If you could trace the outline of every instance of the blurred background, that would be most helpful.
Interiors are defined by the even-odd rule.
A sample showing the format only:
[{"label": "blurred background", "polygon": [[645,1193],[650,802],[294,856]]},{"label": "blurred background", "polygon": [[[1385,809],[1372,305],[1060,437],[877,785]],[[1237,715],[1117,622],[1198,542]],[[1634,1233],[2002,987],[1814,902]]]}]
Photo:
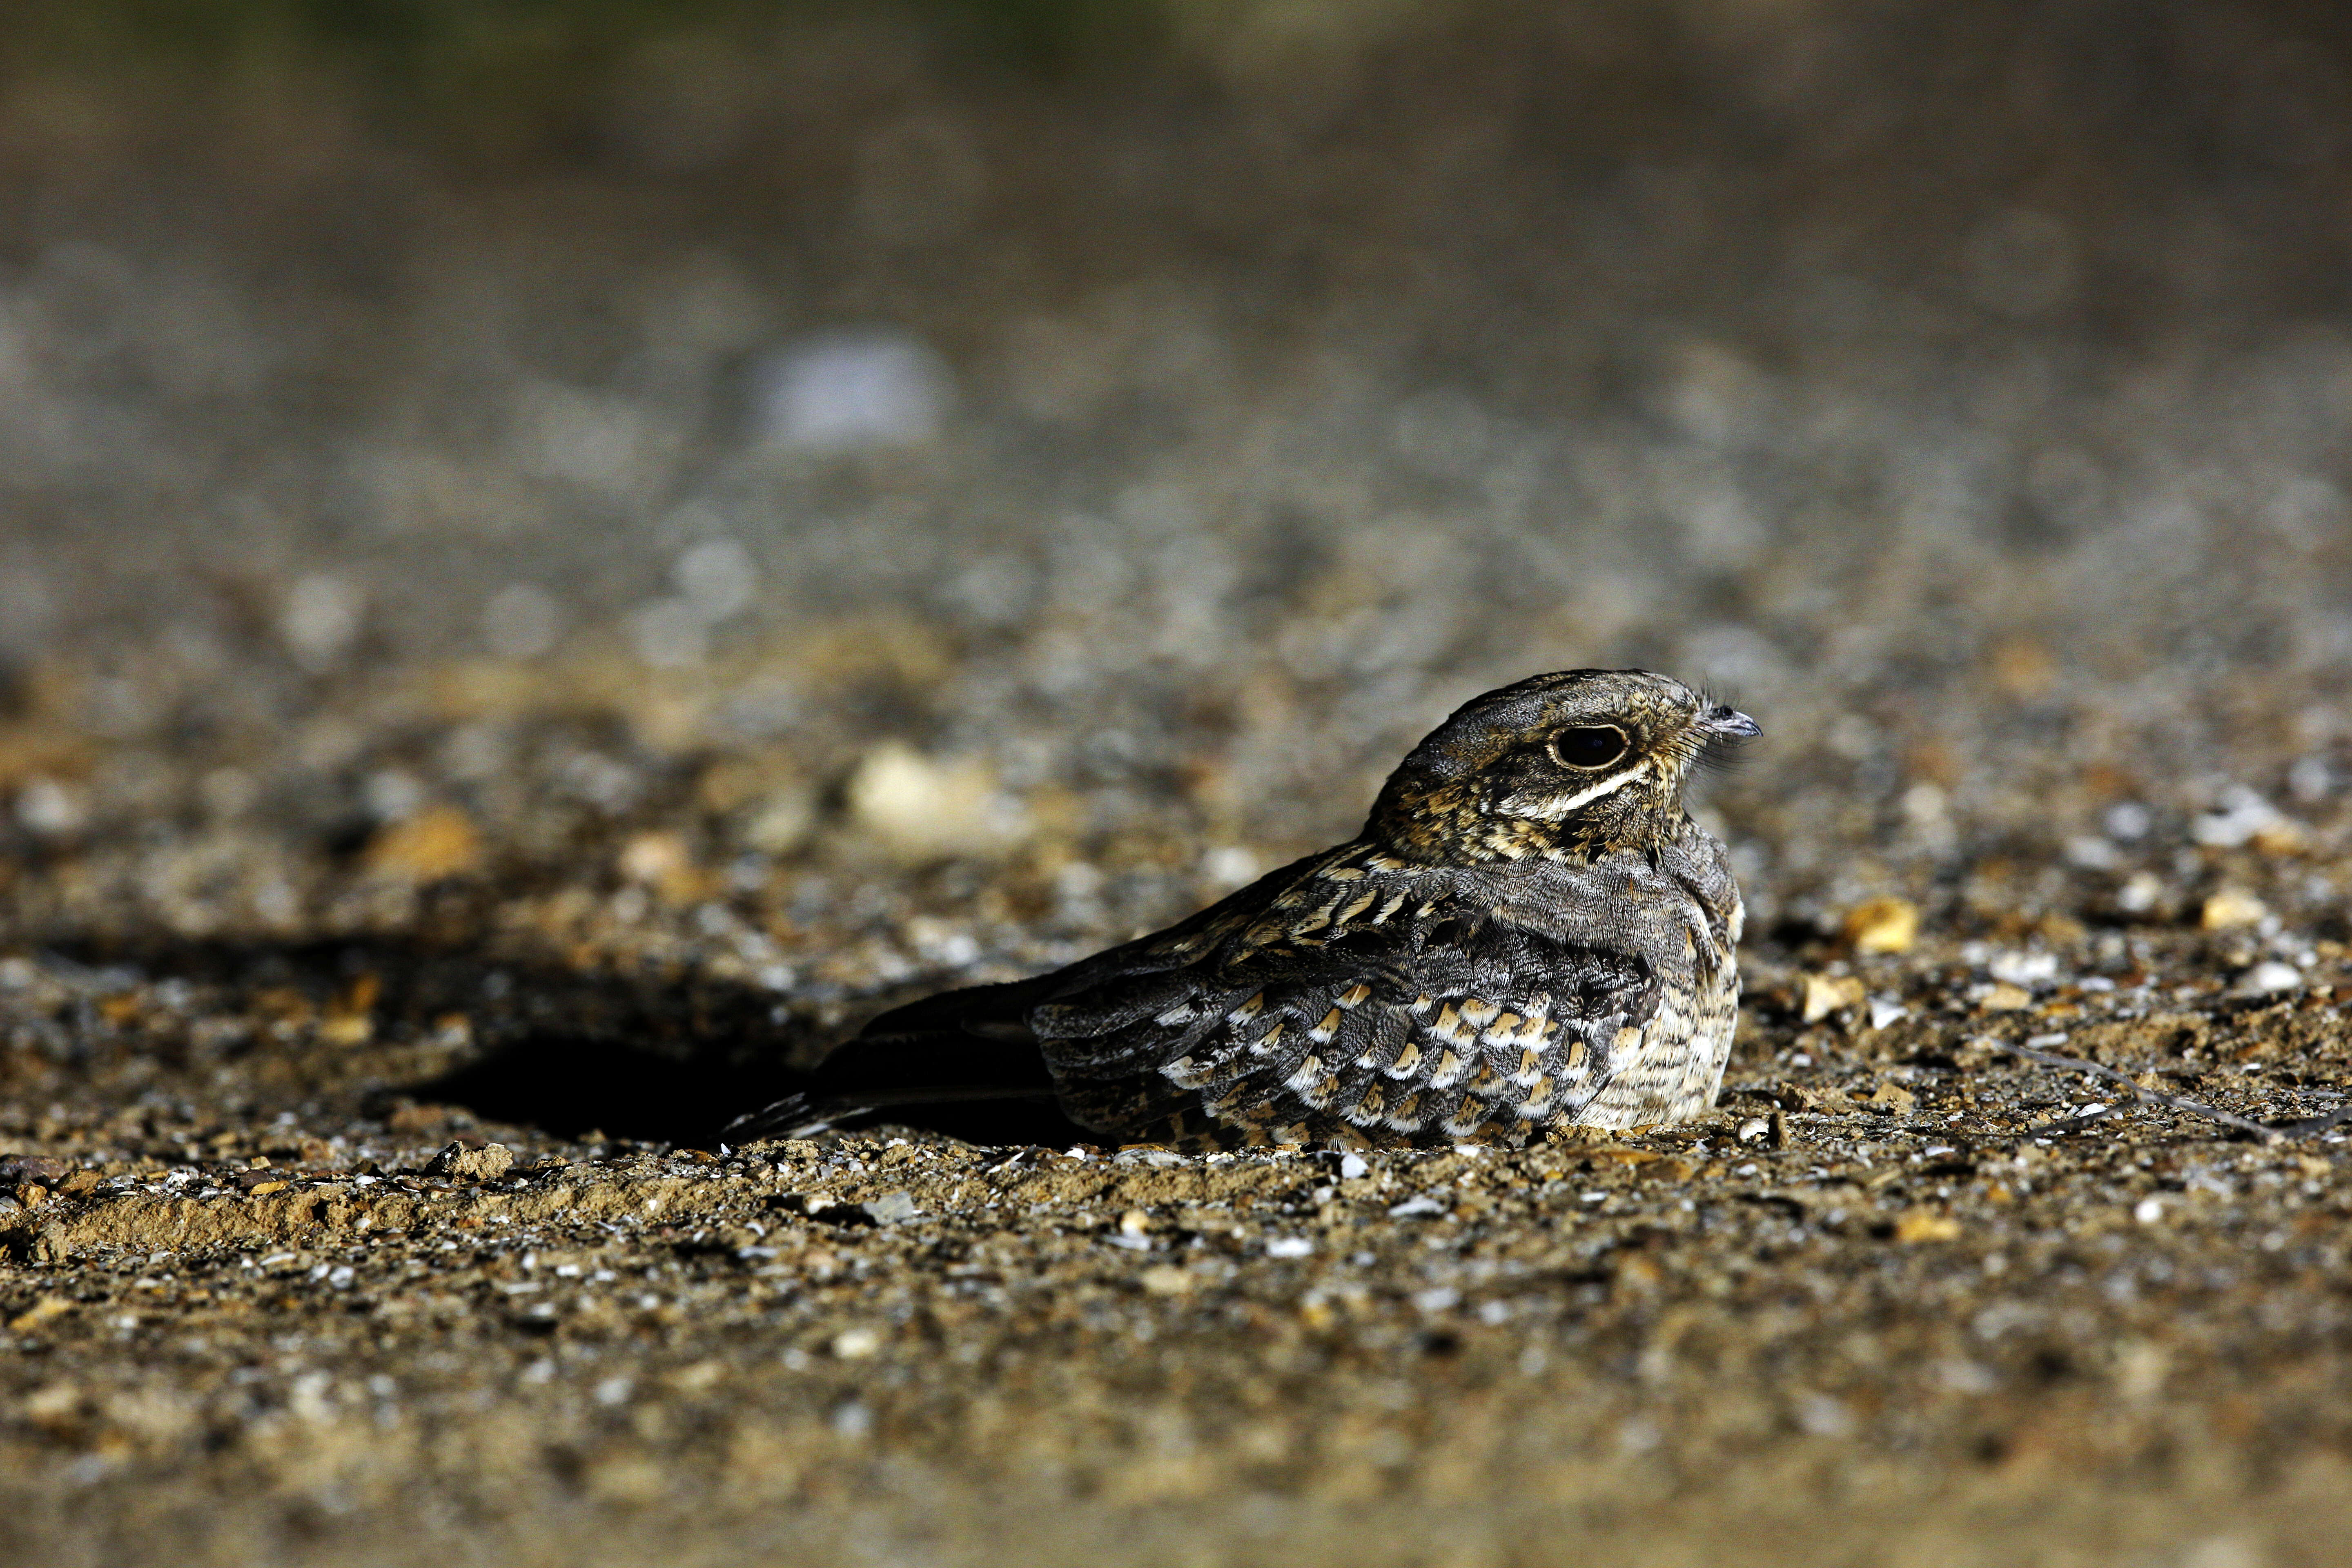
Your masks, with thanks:
[{"label": "blurred background", "polygon": [[1638,663],[1711,684],[1761,717],[1769,736],[1705,807],[1734,838],[1769,955],[1874,894],[1921,901],[1933,932],[2055,944],[2228,907],[2289,964],[2344,924],[2339,805],[2352,661],[2352,16],[2330,4],[1873,0],[963,0],[883,6],[752,0],[92,0],[8,5],[0,41],[0,811],[8,942],[327,942],[395,931],[723,977],[822,1017],[910,977],[1034,968],[1171,916],[1351,828],[1402,749],[1468,695],[1542,668]]},{"label": "blurred background", "polygon": [[[2265,1119],[2329,1110],[2343,1081],[2352,822],[2352,5],[2277,0],[0,0],[0,1540],[47,1563],[666,1562],[1002,1560],[1185,1562],[1552,1563],[1580,1531],[1627,1561],[1972,1562],[2315,1564],[2347,1486],[2340,1158],[2207,1140],[1970,1042],[2036,1040]],[[1713,686],[1766,734],[1697,791],[1750,900],[1727,1115],[1654,1143],[1690,1161],[1424,1158],[1201,1173],[862,1142],[713,1157],[724,1124],[877,1007],[933,986],[1037,972],[1165,922],[1357,828],[1381,779],[1421,733],[1483,689],[1573,665],[1644,665]],[[959,1129],[990,1143],[1083,1138],[989,1108]]]}]

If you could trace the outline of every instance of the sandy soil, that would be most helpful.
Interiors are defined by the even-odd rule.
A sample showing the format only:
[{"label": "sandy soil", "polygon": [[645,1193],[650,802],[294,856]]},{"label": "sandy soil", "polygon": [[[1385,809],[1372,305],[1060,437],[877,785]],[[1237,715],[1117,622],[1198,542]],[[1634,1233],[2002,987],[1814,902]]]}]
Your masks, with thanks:
[{"label": "sandy soil", "polygon": [[[1780,13],[1694,5],[1383,23],[1360,37],[1219,35],[1191,56],[1040,81],[887,26],[792,34],[758,65],[800,85],[765,97],[688,48],[639,61],[559,151],[446,158],[364,122],[333,87],[15,81],[0,226],[0,1554],[41,1563],[850,1562],[2029,1563],[2243,1568],[2335,1561],[2352,1517],[2352,1162],[2342,1130],[2272,1142],[2136,1099],[2136,1087],[2269,1121],[2334,1111],[2352,1081],[2352,338],[2341,318],[2346,71],[2288,8],[2168,13],[2132,38],[2030,7]],[[1193,1157],[1088,1146],[1066,1125],[990,1119],[728,1150],[716,1131],[869,1013],[929,987],[1033,972],[1154,926],[1353,827],[1386,767],[1456,700],[1537,668],[1636,662],[1728,687],[1768,736],[1703,793],[1751,900],[1748,1001],[1722,1105],[1687,1129],[1517,1152]],[[2128,1085],[2021,1058],[2007,1044],[2103,1064]]]}]

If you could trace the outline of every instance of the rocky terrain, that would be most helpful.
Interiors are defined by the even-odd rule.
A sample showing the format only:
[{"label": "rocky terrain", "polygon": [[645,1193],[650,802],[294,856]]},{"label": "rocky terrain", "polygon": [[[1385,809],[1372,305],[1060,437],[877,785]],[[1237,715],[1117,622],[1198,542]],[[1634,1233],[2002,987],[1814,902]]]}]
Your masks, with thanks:
[{"label": "rocky terrain", "polygon": [[[1688,5],[1391,9],[1327,34],[1245,5],[1157,57],[1032,69],[932,23],[800,18],[776,33],[656,36],[553,120],[457,115],[438,141],[323,68],[102,73],[15,63],[0,102],[0,1555],[41,1563],[765,1561],[1497,1563],[1560,1560],[2278,1566],[2333,1561],[2352,1515],[2352,1128],[2324,1125],[2352,1092],[2352,339],[2341,290],[2352,72],[2319,10]],[[1512,1152],[1182,1156],[1006,1113],[732,1149],[719,1130],[875,1010],[934,987],[1032,973],[1160,924],[1354,828],[1386,768],[1459,700],[1536,669],[1635,663],[1718,684],[1767,731],[1696,804],[1733,847],[1751,910],[1741,1032],[1718,1109],[1684,1129]]]}]

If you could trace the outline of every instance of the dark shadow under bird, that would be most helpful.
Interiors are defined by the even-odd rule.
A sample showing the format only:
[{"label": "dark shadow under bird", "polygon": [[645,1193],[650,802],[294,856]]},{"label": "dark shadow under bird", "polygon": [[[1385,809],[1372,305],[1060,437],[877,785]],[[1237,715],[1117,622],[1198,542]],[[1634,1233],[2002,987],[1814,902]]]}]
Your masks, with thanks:
[{"label": "dark shadow under bird", "polygon": [[1536,677],[1470,700],[1415,747],[1387,781],[1358,837],[1282,868],[1174,926],[1030,980],[946,992],[880,1016],[824,1061],[808,1090],[731,1123],[730,1141],[801,1136],[860,1117],[922,1105],[1051,1099],[1069,1120],[1110,1140],[1192,1148],[1314,1143],[1384,1147],[1489,1142],[1516,1143],[1564,1128],[1629,1129],[1686,1121],[1714,1103],[1733,1037],[1742,908],[1724,846],[1691,821],[1681,798],[1685,773],[1714,745],[1759,734],[1755,721],[1666,677],[1640,670],[1576,670]]}]

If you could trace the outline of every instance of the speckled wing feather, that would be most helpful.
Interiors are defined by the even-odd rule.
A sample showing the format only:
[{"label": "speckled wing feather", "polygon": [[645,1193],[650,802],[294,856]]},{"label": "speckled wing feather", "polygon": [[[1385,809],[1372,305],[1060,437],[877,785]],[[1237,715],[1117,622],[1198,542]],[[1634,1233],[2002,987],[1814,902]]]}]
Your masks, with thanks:
[{"label": "speckled wing feather", "polygon": [[1295,866],[1182,927],[1077,968],[1029,1016],[1066,1111],[1087,1124],[1193,1143],[1336,1142],[1383,1145],[1480,1140],[1515,1142],[1578,1113],[1630,1058],[1667,992],[1644,959],[1530,924],[1481,896],[1478,883],[1444,870],[1412,870],[1360,844]]},{"label": "speckled wing feather", "polygon": [[1314,856],[1277,871],[1161,933],[1094,955],[1068,968],[1013,982],[961,988],[927,996],[877,1016],[828,1057],[802,1089],[731,1121],[722,1135],[738,1142],[767,1137],[801,1137],[872,1113],[903,1107],[950,1105],[980,1100],[1058,1098],[1060,1089],[1040,1052],[1031,1021],[1034,1008],[1056,996],[1118,980],[1118,1003],[1139,1019],[1165,1007],[1155,996],[1181,996],[1192,987],[1181,973],[1194,954],[1184,940],[1192,932],[1232,926],[1262,901],[1262,891],[1322,858]]}]

